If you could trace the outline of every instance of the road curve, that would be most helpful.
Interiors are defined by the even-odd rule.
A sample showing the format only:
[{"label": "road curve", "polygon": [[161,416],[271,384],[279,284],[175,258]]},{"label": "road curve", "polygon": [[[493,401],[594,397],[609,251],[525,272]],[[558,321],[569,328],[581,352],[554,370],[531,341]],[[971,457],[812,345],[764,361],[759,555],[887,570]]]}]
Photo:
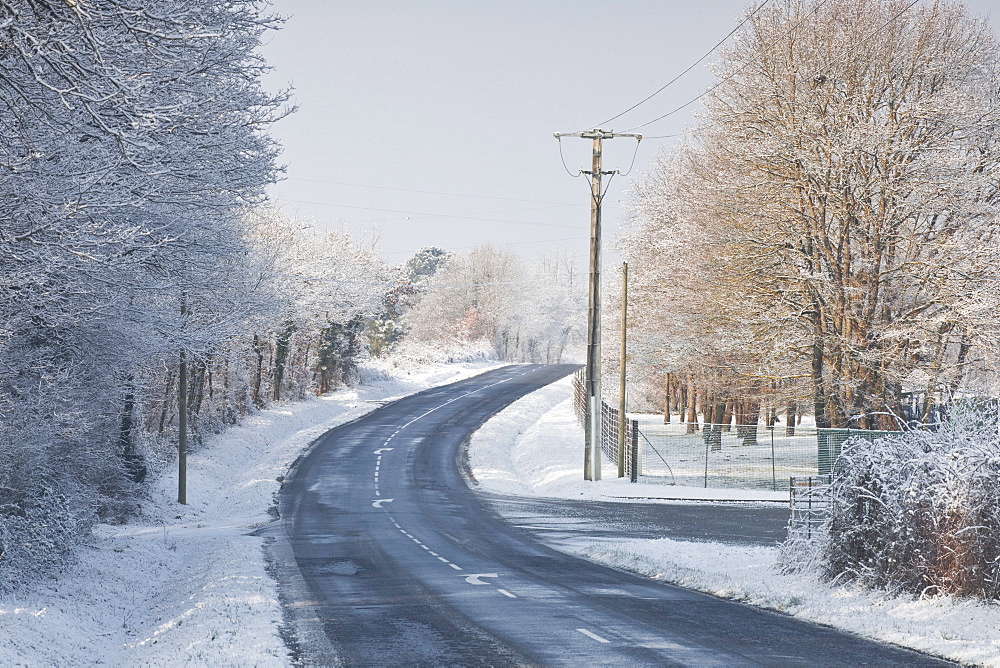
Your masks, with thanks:
[{"label": "road curve", "polygon": [[293,467],[279,494],[280,521],[269,527],[269,556],[286,611],[285,635],[299,662],[310,665],[819,665],[940,665],[934,659],[779,615],[624,573],[553,551],[526,532],[499,520],[466,484],[459,469],[462,445],[480,424],[514,400],[573,371],[571,366],[510,366],[402,399],[328,432]]}]

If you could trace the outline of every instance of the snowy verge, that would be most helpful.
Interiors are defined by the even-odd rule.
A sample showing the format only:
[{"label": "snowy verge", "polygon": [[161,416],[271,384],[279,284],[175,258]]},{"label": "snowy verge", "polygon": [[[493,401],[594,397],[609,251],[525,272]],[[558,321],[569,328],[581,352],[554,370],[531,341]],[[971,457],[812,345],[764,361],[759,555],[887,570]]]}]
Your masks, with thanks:
[{"label": "snowy verge", "polygon": [[[906,597],[891,597],[850,586],[836,586],[820,582],[811,574],[781,575],[776,566],[779,548],[659,539],[606,540],[574,538],[551,543],[556,549],[666,582],[781,612],[862,635],[971,664],[1000,666],[1000,606],[944,597],[918,600]],[[736,497],[759,500],[775,499],[774,493],[695,489],[651,484],[633,484],[606,476],[601,482],[581,481],[583,437],[572,410],[570,380],[565,379],[522,398],[484,424],[471,440],[468,456],[474,484],[487,491],[504,494],[613,501],[684,503],[675,499],[703,499],[731,500]]]},{"label": "snowy verge", "polygon": [[469,450],[469,462],[476,483],[487,491],[503,494],[626,502],[635,501],[665,502],[690,501],[763,501],[788,503],[788,493],[775,491],[702,488],[638,482],[617,478],[617,469],[605,459],[602,480],[595,482],[583,481],[583,429],[576,420],[572,408],[572,377],[567,377],[522,398],[491,419],[473,435]]},{"label": "snowy verge", "polygon": [[252,535],[255,529],[273,519],[268,513],[283,478],[291,464],[322,432],[369,412],[385,402],[425,389],[475,375],[499,364],[485,361],[475,363],[436,365],[417,370],[377,369],[382,379],[306,401],[279,404],[250,417],[188,456],[187,506],[176,504],[176,471],[170,470],[152,482],[142,518],[121,526],[100,525],[74,565],[57,578],[0,601],[0,665],[90,665],[98,663],[134,665],[289,665],[288,653],[278,632],[282,616],[275,582],[267,575],[262,538]]}]

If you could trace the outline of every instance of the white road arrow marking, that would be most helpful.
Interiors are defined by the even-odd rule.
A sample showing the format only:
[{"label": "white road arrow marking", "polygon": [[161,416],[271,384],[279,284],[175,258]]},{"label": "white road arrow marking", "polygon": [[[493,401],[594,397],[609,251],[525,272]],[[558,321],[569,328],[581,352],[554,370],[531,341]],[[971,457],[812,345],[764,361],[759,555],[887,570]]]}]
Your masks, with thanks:
[{"label": "white road arrow marking", "polygon": [[379,455],[380,455],[384,452],[387,452],[393,450],[393,448],[389,448],[385,447],[374,450],[374,454]]},{"label": "white road arrow marking", "polygon": [[481,580],[480,578],[497,578],[499,574],[495,573],[487,573],[485,574],[475,574],[459,576],[465,578],[467,583],[474,585],[486,585],[490,583]]},{"label": "white road arrow marking", "polygon": [[373,501],[372,506],[375,508],[382,508],[381,504],[386,503],[392,502],[394,500],[392,499],[380,499]]}]

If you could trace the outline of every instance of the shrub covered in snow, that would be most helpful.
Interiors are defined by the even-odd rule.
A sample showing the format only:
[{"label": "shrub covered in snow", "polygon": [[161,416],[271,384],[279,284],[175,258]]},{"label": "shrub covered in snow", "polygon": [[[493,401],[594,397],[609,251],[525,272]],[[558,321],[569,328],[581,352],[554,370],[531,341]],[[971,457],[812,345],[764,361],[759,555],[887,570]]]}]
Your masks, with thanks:
[{"label": "shrub covered in snow", "polygon": [[[1000,600],[1000,424],[995,406],[965,405],[953,409],[938,431],[909,431],[869,442],[860,438],[849,441],[841,457],[829,492],[830,508],[824,540],[814,543],[820,550],[820,566],[825,576],[836,582],[853,581],[872,588],[923,596],[950,594]],[[795,552],[786,546],[788,557]]]},{"label": "shrub covered in snow", "polygon": [[87,536],[97,516],[96,510],[92,505],[81,502],[86,495],[77,490],[70,491],[65,484],[54,484],[50,481],[38,481],[33,484],[23,485],[18,488],[0,485],[0,595],[16,590],[20,586],[38,579],[43,574],[54,572],[72,559],[74,549]]}]

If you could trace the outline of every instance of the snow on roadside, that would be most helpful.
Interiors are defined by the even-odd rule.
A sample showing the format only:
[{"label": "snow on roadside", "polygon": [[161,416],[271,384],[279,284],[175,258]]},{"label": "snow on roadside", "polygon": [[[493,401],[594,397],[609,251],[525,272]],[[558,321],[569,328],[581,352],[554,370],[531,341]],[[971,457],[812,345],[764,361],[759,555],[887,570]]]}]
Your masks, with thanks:
[{"label": "snow on roadside", "polygon": [[333,427],[375,409],[379,403],[477,374],[498,364],[485,362],[431,366],[415,371],[380,369],[387,378],[310,400],[279,404],[246,419],[239,425],[211,439],[188,458],[188,506],[176,504],[176,471],[170,470],[153,482],[143,517],[121,526],[99,525],[90,544],[64,574],[29,591],[0,600],[0,665],[89,665],[97,663],[137,665],[289,665],[288,653],[278,633],[281,615],[275,582],[267,575],[262,540],[251,533],[272,519],[268,513],[287,468],[316,437]]},{"label": "snow on roadside", "polygon": [[[970,664],[1000,666],[1000,606],[942,597],[918,600],[822,583],[808,574],[783,575],[775,568],[779,548],[659,539],[606,540],[573,538],[552,543],[553,547],[614,567],[723,597],[775,610],[882,641],[894,643]],[[663,499],[749,499],[788,498],[783,494],[707,490],[627,482],[608,477],[597,483],[582,481],[582,432],[572,412],[570,379],[566,379],[524,397],[487,422],[470,440],[469,462],[476,484],[494,493],[567,498],[669,503],[691,502]]]},{"label": "snow on roadside", "polygon": [[470,463],[476,482],[483,488],[494,493],[624,502],[640,500],[658,501],[707,500],[788,502],[788,493],[763,490],[709,489],[639,482],[634,483],[616,477],[618,472],[605,460],[602,481],[589,482],[582,480],[583,458],[583,429],[576,420],[572,408],[572,377],[567,377],[522,398],[494,417],[473,435],[469,453]]}]

